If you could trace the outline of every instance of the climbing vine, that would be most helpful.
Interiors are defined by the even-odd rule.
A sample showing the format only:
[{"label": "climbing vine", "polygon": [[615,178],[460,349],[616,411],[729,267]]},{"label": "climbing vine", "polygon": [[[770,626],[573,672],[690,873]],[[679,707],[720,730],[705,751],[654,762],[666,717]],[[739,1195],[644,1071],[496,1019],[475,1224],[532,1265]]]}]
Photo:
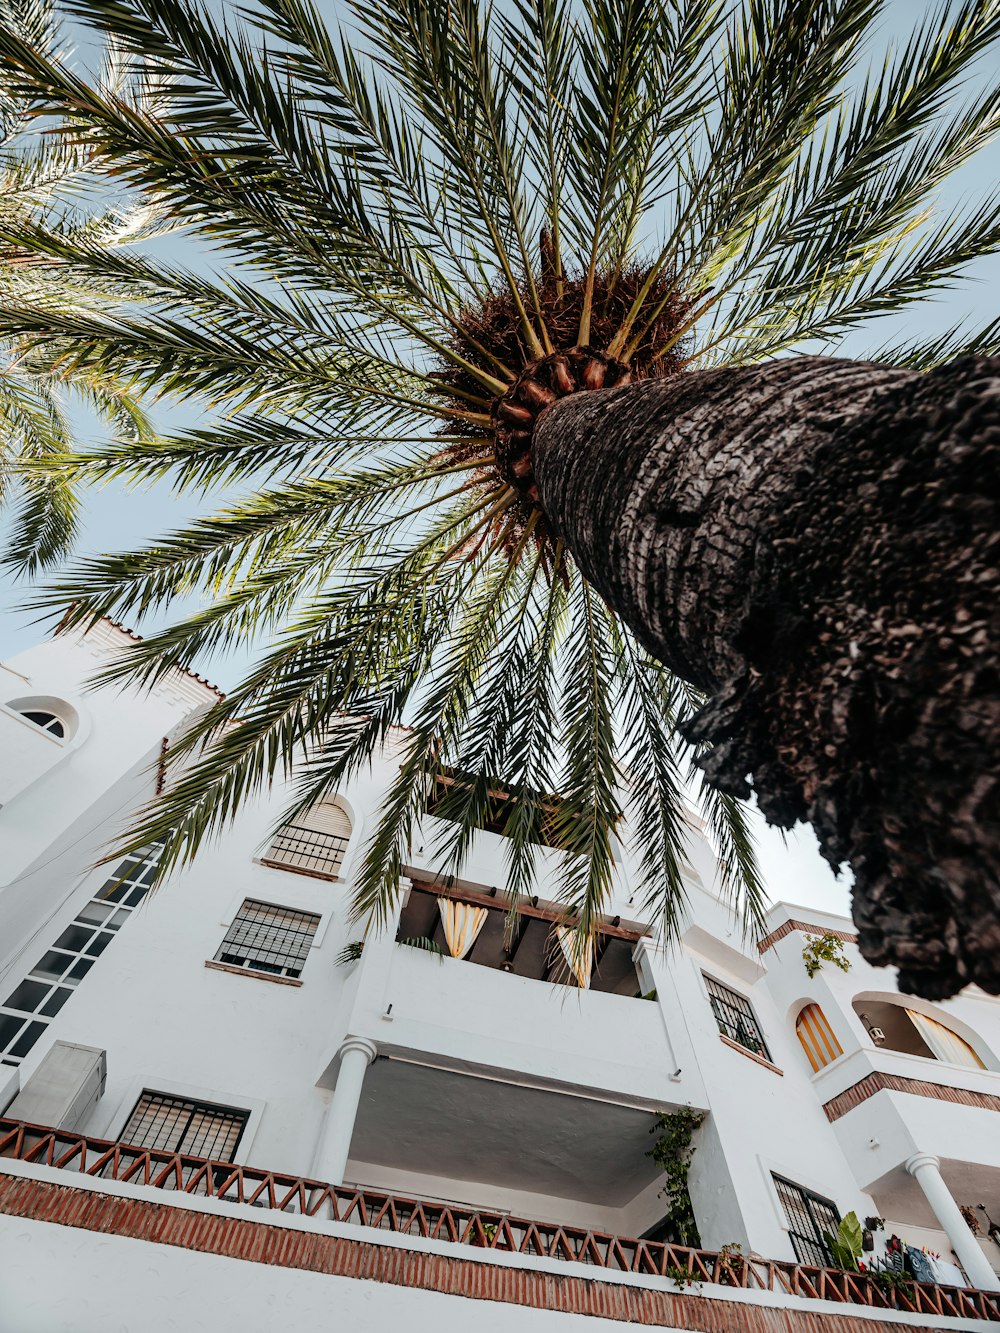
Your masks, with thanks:
[{"label": "climbing vine", "polygon": [[802,956],[808,976],[811,980],[826,962],[830,962],[844,972],[850,971],[851,964],[844,951],[844,942],[837,936],[828,932],[818,936],[807,936],[807,943],[802,952]]},{"label": "climbing vine", "polygon": [[668,1201],[668,1212],[664,1220],[667,1226],[676,1232],[679,1243],[696,1247],[700,1246],[700,1238],[688,1190],[688,1177],[693,1150],[692,1141],[694,1133],[703,1120],[703,1113],[684,1108],[673,1112],[658,1114],[650,1132],[657,1135],[656,1141],[647,1154],[664,1173],[666,1178],[660,1194]]}]

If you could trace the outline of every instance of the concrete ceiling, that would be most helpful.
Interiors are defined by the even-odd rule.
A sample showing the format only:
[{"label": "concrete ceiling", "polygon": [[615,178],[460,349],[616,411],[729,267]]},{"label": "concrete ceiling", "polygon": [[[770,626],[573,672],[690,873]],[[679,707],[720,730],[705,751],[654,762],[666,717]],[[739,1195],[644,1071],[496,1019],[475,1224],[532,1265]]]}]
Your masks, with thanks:
[{"label": "concrete ceiling", "polygon": [[[939,1225],[917,1181],[901,1166],[871,1185],[870,1191],[881,1215],[896,1220],[904,1220],[915,1226],[939,1229]],[[982,1203],[992,1218],[1000,1223],[1000,1169],[978,1163],[941,1158],[941,1175],[957,1203],[975,1206]]]},{"label": "concrete ceiling", "polygon": [[623,1206],[659,1174],[647,1156],[654,1117],[648,1112],[534,1088],[528,1088],[380,1057],[368,1070],[351,1147],[351,1158],[461,1181],[476,1181],[614,1207]]}]

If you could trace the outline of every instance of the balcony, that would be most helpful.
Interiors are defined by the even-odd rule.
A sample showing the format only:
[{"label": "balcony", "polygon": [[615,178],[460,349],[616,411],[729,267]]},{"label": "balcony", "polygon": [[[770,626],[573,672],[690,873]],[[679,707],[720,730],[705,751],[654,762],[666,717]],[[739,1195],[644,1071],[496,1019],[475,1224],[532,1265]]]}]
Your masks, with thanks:
[{"label": "balcony", "polygon": [[[911,1283],[888,1292],[869,1276],[796,1263],[737,1256],[536,1221],[509,1213],[393,1194],[352,1185],[338,1186],[254,1167],[154,1150],[0,1118],[0,1158],[17,1165],[15,1172],[0,1173],[0,1212],[268,1263],[475,1295],[483,1283],[481,1264],[497,1265],[485,1298],[545,1308],[552,1299],[552,1273],[564,1272],[558,1295],[560,1309],[630,1319],[643,1323],[695,1328],[716,1320],[705,1307],[695,1307],[694,1322],[674,1322],[687,1296],[657,1296],[669,1281],[673,1290],[725,1299],[727,1288],[740,1290],[742,1305],[729,1305],[728,1327],[749,1327],[738,1315],[753,1300],[794,1310],[798,1298],[869,1310],[877,1321],[877,1311],[905,1312],[915,1317],[1000,1322],[1000,1295],[970,1289]],[[423,1252],[419,1276],[408,1281],[397,1260],[405,1247]],[[92,1186],[79,1205],[68,1196],[82,1176]],[[434,1255],[453,1265],[435,1288]],[[808,1306],[813,1328],[824,1328],[823,1307]],[[600,1285],[604,1275],[631,1275],[629,1284]],[[344,1240],[356,1228],[358,1254],[344,1253]],[[282,1217],[295,1219],[295,1228],[267,1234]],[[392,1234],[396,1243],[380,1249],[372,1243]],[[38,1189],[21,1187],[37,1168]],[[159,1206],[151,1206],[148,1191],[160,1192]],[[454,1266],[464,1260],[477,1260],[457,1274]],[[102,1191],[105,1182],[116,1182],[113,1192]],[[611,1304],[617,1296],[623,1315]]]},{"label": "balcony", "polygon": [[[355,1011],[351,1027],[376,1041],[380,1050],[456,1070],[527,1079],[545,1085],[613,1095],[650,1111],[677,1100],[680,1087],[669,1078],[675,1069],[659,1005],[624,995],[545,982],[396,943],[386,974],[380,976],[366,1008]],[[693,1070],[684,1075],[683,1099],[703,1105],[704,1092]]]},{"label": "balcony", "polygon": [[[507,902],[495,894],[456,891],[416,879],[400,918],[398,940],[419,939],[447,952],[444,928],[438,904],[441,898],[486,912],[485,921],[463,961],[517,976],[573,987],[578,985],[555,935],[555,928],[566,920],[563,913],[556,908],[539,904],[537,899],[519,902],[517,919],[511,924]],[[643,993],[633,959],[633,950],[644,931],[623,926],[619,918],[603,922],[598,932],[587,990],[637,998]]]}]

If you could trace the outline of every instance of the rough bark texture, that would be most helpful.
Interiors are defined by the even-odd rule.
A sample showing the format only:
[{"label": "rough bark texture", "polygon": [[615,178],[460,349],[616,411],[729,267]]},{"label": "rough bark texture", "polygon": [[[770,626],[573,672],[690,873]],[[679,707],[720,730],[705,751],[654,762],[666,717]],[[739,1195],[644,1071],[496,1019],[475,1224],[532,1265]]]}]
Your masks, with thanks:
[{"label": "rough bark texture", "polygon": [[833,866],[849,861],[855,874],[854,912],[861,950],[871,963],[898,965],[901,989],[930,998],[945,997],[971,982],[1000,994],[1000,385],[1000,359],[969,358],[926,375],[828,358],[799,358],[748,368],[715,370],[568,397],[542,413],[534,434],[533,463],[543,507],[586,575],[659,660],[706,692],[710,702],[686,728],[689,738],[708,743],[703,766],[717,787],[747,796],[749,776],[766,818],[784,828],[807,818]]}]

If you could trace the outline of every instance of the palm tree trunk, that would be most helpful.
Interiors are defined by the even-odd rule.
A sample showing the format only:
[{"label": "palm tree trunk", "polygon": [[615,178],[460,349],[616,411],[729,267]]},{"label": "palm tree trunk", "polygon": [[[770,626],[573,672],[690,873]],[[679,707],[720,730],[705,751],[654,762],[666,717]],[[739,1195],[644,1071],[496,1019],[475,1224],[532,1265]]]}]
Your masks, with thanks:
[{"label": "palm tree trunk", "polygon": [[808,818],[831,865],[850,861],[855,875],[854,911],[862,952],[871,963],[899,965],[901,989],[931,998],[947,996],[972,981],[1000,993],[1000,503],[1000,359],[968,358],[927,374],[829,358],[795,358],[757,367],[712,370],[569,396],[546,410],[536,425],[532,455],[542,506],[583,572],[656,658],[707,694],[708,704],[684,727],[687,737],[706,746],[701,764],[716,787],[745,797],[753,787],[766,819],[785,828]]}]

